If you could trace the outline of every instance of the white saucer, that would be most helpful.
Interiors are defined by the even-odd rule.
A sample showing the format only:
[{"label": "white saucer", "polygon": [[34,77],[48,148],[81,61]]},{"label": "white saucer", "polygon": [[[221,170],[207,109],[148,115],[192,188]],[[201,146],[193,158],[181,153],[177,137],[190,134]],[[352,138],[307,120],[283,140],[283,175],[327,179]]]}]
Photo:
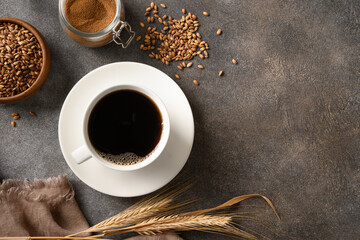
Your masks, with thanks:
[{"label": "white saucer", "polygon": [[[83,77],[73,88],[68,95],[64,103],[60,114],[59,125],[59,139],[61,149],[67,163],[74,173],[85,183],[96,190],[109,195],[121,197],[132,197],[147,194],[156,190],[162,187],[172,180],[181,170],[185,164],[188,158],[192,148],[194,137],[194,124],[192,112],[186,97],[177,84],[169,77],[164,73],[157,69],[147,65],[133,62],[120,62],[103,66],[94,70]],[[163,101],[168,111],[171,129],[168,144],[161,155],[150,165],[142,169],[130,172],[123,172],[106,168],[95,160],[91,159],[79,165],[72,159],[71,152],[80,147],[83,143],[81,131],[81,121],[85,108],[96,92],[122,82],[123,81],[134,81],[155,92]]]}]

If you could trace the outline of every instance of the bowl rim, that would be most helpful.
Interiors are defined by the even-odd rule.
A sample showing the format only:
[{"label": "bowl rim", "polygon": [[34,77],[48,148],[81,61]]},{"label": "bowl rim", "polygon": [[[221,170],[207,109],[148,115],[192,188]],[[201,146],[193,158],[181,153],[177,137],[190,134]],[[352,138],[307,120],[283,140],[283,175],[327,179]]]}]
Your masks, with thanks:
[{"label": "bowl rim", "polygon": [[50,69],[50,54],[49,49],[47,43],[44,38],[38,30],[30,24],[22,20],[16,18],[6,17],[0,17],[0,22],[10,22],[22,26],[31,32],[35,36],[39,43],[42,51],[43,57],[42,61],[43,61],[42,67],[40,71],[39,75],[33,84],[25,91],[13,96],[7,97],[0,97],[0,103],[13,103],[21,101],[26,99],[33,95],[44,83],[49,73]]}]

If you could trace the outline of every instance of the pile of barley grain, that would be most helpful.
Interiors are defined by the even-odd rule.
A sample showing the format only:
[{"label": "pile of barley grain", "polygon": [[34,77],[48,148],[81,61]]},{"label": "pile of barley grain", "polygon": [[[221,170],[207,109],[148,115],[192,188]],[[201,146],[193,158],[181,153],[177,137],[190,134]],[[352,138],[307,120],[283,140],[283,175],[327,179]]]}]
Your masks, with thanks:
[{"label": "pile of barley grain", "polygon": [[[185,68],[189,68],[194,64],[191,62],[186,63],[185,61],[191,61],[194,57],[198,56],[202,59],[210,57],[208,52],[209,46],[207,42],[203,40],[201,34],[197,32],[200,26],[200,24],[196,15],[186,11],[185,9],[182,9],[183,16],[179,19],[174,19],[173,17],[166,15],[160,16],[159,7],[153,2],[151,2],[150,6],[146,8],[145,16],[149,25],[156,22],[156,19],[161,25],[161,30],[154,27],[148,26],[147,31],[139,48],[144,51],[151,51],[149,55],[150,58],[162,61],[164,64],[168,65],[173,61],[182,61],[177,66],[178,70],[183,70]],[[220,70],[217,76],[221,77],[224,75],[224,71]],[[218,29],[216,32],[217,35],[222,35],[222,30]],[[205,68],[203,65],[199,64],[197,67],[201,70]],[[210,16],[209,12],[203,12],[203,16]],[[198,80],[193,80],[193,83],[198,86],[199,84]],[[180,75],[175,73],[175,78],[180,79]],[[232,63],[236,65],[237,61],[232,58]],[[144,23],[140,22],[141,27],[146,28]],[[136,41],[141,41],[142,37],[138,36]],[[160,4],[161,8],[166,8],[165,4]]]},{"label": "pile of barley grain", "polygon": [[[201,58],[208,58],[209,44],[202,40],[202,36],[197,32],[200,25],[196,15],[189,12],[186,16],[184,15],[178,20],[166,15],[159,16],[159,10],[156,4],[152,3],[146,10],[145,15],[149,24],[155,22],[156,18],[159,23],[163,25],[163,29],[159,30],[155,27],[148,27],[147,32],[141,45],[140,48],[145,51],[154,50],[149,55],[149,57],[159,60],[168,65],[169,65],[171,61],[179,61],[192,60],[195,56],[199,56]],[[188,66],[183,63],[177,67],[181,69]],[[140,25],[145,28],[145,24],[141,22]],[[186,15],[186,10],[184,9],[181,11]],[[141,41],[141,35],[136,40]],[[162,8],[167,7],[163,4],[161,4]],[[157,52],[155,49],[158,43]]]}]

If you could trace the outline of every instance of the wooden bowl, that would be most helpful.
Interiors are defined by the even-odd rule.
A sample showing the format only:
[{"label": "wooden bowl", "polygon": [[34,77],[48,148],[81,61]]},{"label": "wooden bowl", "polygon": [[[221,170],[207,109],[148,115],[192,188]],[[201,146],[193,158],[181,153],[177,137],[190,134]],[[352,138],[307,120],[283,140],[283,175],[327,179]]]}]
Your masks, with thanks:
[{"label": "wooden bowl", "polygon": [[35,81],[31,86],[31,87],[24,91],[16,95],[8,97],[0,97],[0,103],[14,103],[22,101],[28,98],[34,94],[42,85],[45,81],[49,73],[51,60],[50,59],[50,52],[47,44],[45,40],[41,34],[34,27],[28,23],[18,19],[5,17],[0,17],[0,22],[10,22],[22,26],[31,32],[35,36],[39,43],[42,51],[43,57],[43,62],[41,70],[38,77]]}]

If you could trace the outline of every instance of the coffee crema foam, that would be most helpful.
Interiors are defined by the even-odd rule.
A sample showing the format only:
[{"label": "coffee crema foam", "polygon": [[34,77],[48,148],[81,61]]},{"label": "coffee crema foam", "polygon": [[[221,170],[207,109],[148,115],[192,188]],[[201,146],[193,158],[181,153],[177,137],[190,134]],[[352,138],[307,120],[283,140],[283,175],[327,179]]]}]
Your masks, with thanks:
[{"label": "coffee crema foam", "polygon": [[98,151],[96,152],[105,160],[113,164],[125,166],[134,165],[143,161],[148,157],[148,155],[144,157],[139,156],[136,154],[131,152],[123,153],[118,155],[108,154],[110,153],[105,153]]}]

